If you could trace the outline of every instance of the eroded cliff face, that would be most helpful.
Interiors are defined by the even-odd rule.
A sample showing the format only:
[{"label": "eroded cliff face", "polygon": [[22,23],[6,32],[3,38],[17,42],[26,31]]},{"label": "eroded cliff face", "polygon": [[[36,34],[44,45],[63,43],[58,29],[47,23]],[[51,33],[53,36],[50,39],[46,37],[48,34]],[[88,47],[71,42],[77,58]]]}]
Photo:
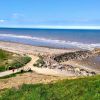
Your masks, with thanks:
[{"label": "eroded cliff face", "polygon": [[66,53],[58,55],[57,54],[54,58],[54,60],[58,62],[62,62],[70,60],[80,59],[84,59],[94,55],[91,51],[85,50],[87,51],[79,51]]}]

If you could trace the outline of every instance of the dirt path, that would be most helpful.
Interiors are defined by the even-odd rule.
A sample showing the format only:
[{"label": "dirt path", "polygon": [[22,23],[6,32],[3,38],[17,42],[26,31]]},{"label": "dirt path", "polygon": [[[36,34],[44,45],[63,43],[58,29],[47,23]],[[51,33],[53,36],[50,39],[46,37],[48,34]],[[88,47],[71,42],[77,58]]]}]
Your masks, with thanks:
[{"label": "dirt path", "polygon": [[[30,62],[23,67],[18,70],[15,70],[14,74],[15,73],[21,70],[22,69],[26,70],[30,68],[34,71],[32,73],[30,72],[22,74],[16,75],[16,77],[9,78],[5,79],[0,79],[0,90],[2,89],[16,87],[14,88],[19,88],[19,86],[21,86],[23,84],[30,84],[45,83],[56,82],[57,80],[70,79],[74,79],[76,78],[71,76],[69,77],[65,77],[65,76],[64,74],[60,74],[62,73],[57,71],[56,70],[44,68],[38,68],[33,66],[33,65],[38,59],[38,57],[37,56],[29,55],[32,59]],[[14,73],[11,71],[8,71],[0,73],[0,76],[3,76],[8,75]]]},{"label": "dirt path", "polygon": [[29,69],[33,70],[34,71],[39,74],[47,75],[58,76],[75,76],[75,74],[68,71],[61,70],[63,71],[56,69],[42,68],[34,67],[33,65],[39,58],[37,56],[31,55],[27,55],[33,59],[27,64],[21,68],[17,69],[14,70],[14,72],[11,70],[3,72],[0,73],[0,77],[6,76],[14,73],[20,72],[22,69],[26,71]]},{"label": "dirt path", "polygon": [[[29,56],[33,59],[32,60],[28,65],[29,68],[31,68],[31,70],[35,71],[37,73],[45,75],[59,76],[75,76],[75,74],[68,71],[56,69],[42,68],[34,67],[33,65],[39,58],[35,56],[31,56],[33,55]],[[27,67],[26,66],[26,68],[27,68]]]},{"label": "dirt path", "polygon": [[11,70],[6,71],[4,72],[0,72],[0,77],[2,77],[15,73],[20,72],[22,69],[26,71],[30,68],[31,68],[38,58],[37,56],[29,55],[27,56],[29,56],[33,59],[27,64],[21,68],[17,69],[14,70],[14,72]]}]

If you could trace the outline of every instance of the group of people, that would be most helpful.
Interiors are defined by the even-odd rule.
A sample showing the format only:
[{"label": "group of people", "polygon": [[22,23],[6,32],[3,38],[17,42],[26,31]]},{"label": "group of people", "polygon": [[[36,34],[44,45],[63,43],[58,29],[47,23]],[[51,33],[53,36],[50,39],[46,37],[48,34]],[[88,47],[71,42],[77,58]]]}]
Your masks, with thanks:
[{"label": "group of people", "polygon": [[[16,69],[13,68],[12,71],[14,73]],[[30,69],[29,67],[27,71],[31,71],[31,67]],[[23,70],[24,72],[24,69],[20,69]],[[17,70],[18,72],[18,69]]]}]

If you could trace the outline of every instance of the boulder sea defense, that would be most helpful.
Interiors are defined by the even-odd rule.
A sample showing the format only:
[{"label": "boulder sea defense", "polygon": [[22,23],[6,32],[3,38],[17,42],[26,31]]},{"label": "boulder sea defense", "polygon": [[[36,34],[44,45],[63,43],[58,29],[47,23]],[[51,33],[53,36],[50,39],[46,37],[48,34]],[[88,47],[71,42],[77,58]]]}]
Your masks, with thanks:
[{"label": "boulder sea defense", "polygon": [[54,58],[54,60],[58,62],[62,62],[70,60],[71,60],[75,59],[73,60],[77,59],[81,59],[86,58],[93,55],[92,54],[90,51],[86,50],[87,51],[79,51],[66,53],[58,55],[57,54]]}]

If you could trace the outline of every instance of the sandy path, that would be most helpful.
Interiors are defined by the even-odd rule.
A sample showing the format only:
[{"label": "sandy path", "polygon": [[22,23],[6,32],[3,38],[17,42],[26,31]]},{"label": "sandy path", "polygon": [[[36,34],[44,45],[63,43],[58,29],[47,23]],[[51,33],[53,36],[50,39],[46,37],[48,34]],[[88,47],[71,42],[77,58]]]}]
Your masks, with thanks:
[{"label": "sandy path", "polygon": [[36,72],[40,74],[48,75],[59,76],[77,76],[73,73],[68,71],[62,70],[62,71],[58,69],[55,69],[43,68],[32,67],[31,69]]},{"label": "sandy path", "polygon": [[[51,69],[45,68],[38,68],[33,66],[33,62],[34,63],[36,62],[38,58],[37,56],[29,55],[32,59],[30,62],[23,67],[18,70],[15,70],[14,74],[15,73],[21,70],[22,69],[26,70],[30,68],[34,71],[32,73],[28,72],[29,73],[20,74],[15,77],[4,79],[0,79],[0,89],[9,88],[15,87],[17,88],[23,84],[30,84],[45,83],[56,82],[57,80],[68,79],[74,79],[77,77],[72,77],[74,76],[69,73],[65,74],[67,73],[64,73],[64,71],[59,71]],[[3,76],[8,75],[14,73],[11,71],[5,71],[7,72],[2,72],[2,75],[0,72],[0,76]],[[64,77],[66,76],[71,76],[69,77]]]},{"label": "sandy path", "polygon": [[[25,69],[26,70],[30,68],[34,71],[40,74],[50,75],[61,76],[75,76],[74,74],[63,70],[62,71],[55,69],[42,68],[34,67],[33,65],[38,58],[37,56],[33,56],[39,54],[40,52],[41,56],[43,54],[49,55],[48,54],[52,55],[57,54],[68,52],[73,52],[78,50],[70,49],[66,50],[68,49],[57,49],[42,47],[33,46],[29,45],[26,45],[18,43],[4,42],[0,41],[0,48],[8,51],[21,54],[25,54],[29,55],[32,59],[28,64],[21,68],[14,71],[14,73],[19,72],[21,69]],[[13,73],[12,71],[5,71],[7,72],[2,72],[0,73],[0,77],[2,77]]]},{"label": "sandy path", "polygon": [[21,68],[17,69],[15,69],[14,73],[12,70],[3,72],[0,73],[0,77],[1,77],[15,73],[20,72],[22,69],[26,71],[31,68],[31,70],[32,70],[39,74],[49,75],[56,76],[75,76],[75,74],[68,71],[61,70],[63,71],[56,69],[42,68],[34,67],[33,65],[39,58],[37,56],[31,55],[27,55],[33,59],[27,64]]},{"label": "sandy path", "polygon": [[[36,60],[40,59],[36,56],[31,55],[29,56],[33,59],[32,60],[28,65],[29,68],[31,68],[31,70],[35,71],[37,73],[47,75],[60,76],[75,76],[75,74],[68,71],[69,72],[62,70],[62,71],[58,69],[55,69],[43,68],[34,67],[33,65],[36,61]],[[27,67],[26,66],[26,68],[27,68]]]},{"label": "sandy path", "polygon": [[17,69],[14,70],[14,72],[11,70],[6,71],[4,72],[0,72],[0,77],[2,77],[15,73],[20,72],[22,69],[27,71],[28,69],[32,67],[33,64],[37,61],[38,57],[36,56],[30,55],[28,56],[32,57],[32,60],[27,64],[21,68]]}]

